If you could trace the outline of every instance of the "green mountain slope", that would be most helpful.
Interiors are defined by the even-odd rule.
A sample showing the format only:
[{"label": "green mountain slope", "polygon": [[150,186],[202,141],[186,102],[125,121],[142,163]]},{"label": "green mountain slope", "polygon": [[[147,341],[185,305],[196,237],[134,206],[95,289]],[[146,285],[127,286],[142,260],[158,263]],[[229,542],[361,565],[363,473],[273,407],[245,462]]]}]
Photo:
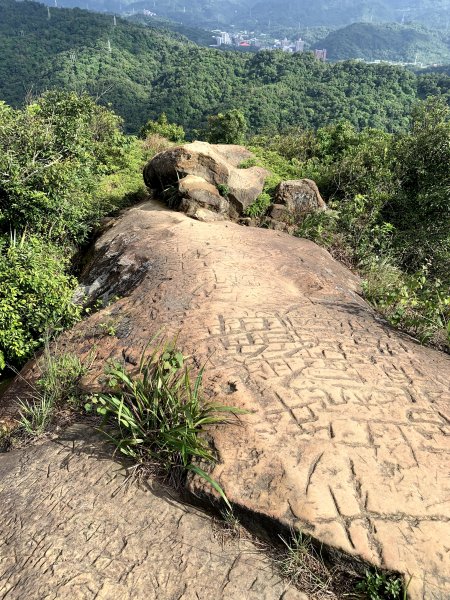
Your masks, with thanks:
[{"label": "green mountain slope", "polygon": [[437,33],[420,26],[405,26],[394,24],[356,23],[332,32],[323,40],[318,43],[317,47],[325,47],[328,51],[328,57],[333,60],[343,60],[357,58],[370,61],[379,60],[406,62],[412,62],[439,63],[450,62],[450,39],[443,34]]},{"label": "green mountain slope", "polygon": [[409,110],[417,97],[417,77],[407,70],[386,65],[369,65],[351,62],[332,65],[320,63],[310,55],[289,55],[279,52],[262,52],[255,55],[245,55],[198,47],[183,37],[160,29],[143,27],[117,18],[115,26],[112,16],[95,14],[80,10],[49,9],[33,2],[16,3],[12,0],[0,0],[0,98],[17,107],[29,92],[37,93],[50,88],[85,90],[109,104],[125,118],[128,131],[138,131],[145,121],[166,112],[170,120],[182,124],[190,134],[205,124],[207,116],[231,108],[240,108],[245,112],[253,132],[281,130],[290,126],[317,127],[346,118],[359,127],[372,126],[396,131],[407,126]]}]

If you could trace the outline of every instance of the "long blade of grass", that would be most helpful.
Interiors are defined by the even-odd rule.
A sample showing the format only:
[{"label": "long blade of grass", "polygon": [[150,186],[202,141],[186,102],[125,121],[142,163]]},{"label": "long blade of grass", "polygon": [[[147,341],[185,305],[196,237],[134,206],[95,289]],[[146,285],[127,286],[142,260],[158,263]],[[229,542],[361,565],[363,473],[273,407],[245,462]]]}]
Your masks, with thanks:
[{"label": "long blade of grass", "polygon": [[204,471],[196,465],[191,464],[187,466],[187,469],[195,473],[205,480],[217,491],[224,501],[229,509],[232,511],[232,507],[224,491],[220,485],[210,476]]}]

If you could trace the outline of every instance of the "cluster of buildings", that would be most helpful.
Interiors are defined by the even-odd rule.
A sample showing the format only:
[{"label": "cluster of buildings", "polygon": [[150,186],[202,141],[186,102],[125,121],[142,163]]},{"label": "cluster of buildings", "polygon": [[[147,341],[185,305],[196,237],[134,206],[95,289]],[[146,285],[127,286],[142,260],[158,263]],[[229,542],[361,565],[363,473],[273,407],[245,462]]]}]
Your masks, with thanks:
[{"label": "cluster of buildings", "polygon": [[[254,48],[258,50],[262,50],[266,49],[273,50],[278,49],[288,53],[300,53],[305,51],[306,42],[300,38],[294,41],[286,39],[280,40],[276,39],[269,42],[264,34],[259,37],[252,37],[251,33],[245,32],[235,33],[231,34],[227,32],[217,30],[213,32],[216,42],[214,47],[231,46],[245,48]],[[315,58],[324,62],[327,60],[327,49],[314,50]]]}]

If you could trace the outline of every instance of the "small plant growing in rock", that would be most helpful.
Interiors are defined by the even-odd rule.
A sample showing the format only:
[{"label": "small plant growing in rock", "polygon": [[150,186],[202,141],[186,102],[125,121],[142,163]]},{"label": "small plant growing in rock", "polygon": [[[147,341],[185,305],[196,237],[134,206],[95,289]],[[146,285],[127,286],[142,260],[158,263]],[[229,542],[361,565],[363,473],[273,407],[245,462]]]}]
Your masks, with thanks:
[{"label": "small plant growing in rock", "polygon": [[118,451],[135,462],[138,468],[144,471],[155,468],[173,482],[180,484],[188,472],[196,474],[209,483],[220,495],[231,511],[230,505],[221,486],[197,465],[198,461],[214,464],[215,458],[203,434],[204,426],[229,422],[226,415],[241,413],[237,408],[204,402],[201,393],[203,370],[202,368],[194,380],[186,358],[176,347],[175,343],[159,343],[149,358],[143,354],[137,375],[130,375],[120,363],[108,367],[107,374],[111,392],[97,395],[85,406],[88,411],[95,409],[103,418],[102,430]]},{"label": "small plant growing in rock", "polygon": [[47,341],[40,365],[41,374],[33,389],[33,397],[29,400],[24,400],[19,403],[20,413],[19,427],[27,436],[34,437],[42,435],[48,428],[53,418],[55,411],[65,405],[77,406],[80,397],[79,384],[81,377],[89,370],[76,355],[68,353],[60,354],[52,354]]},{"label": "small plant growing in rock", "polygon": [[264,215],[267,211],[271,204],[272,200],[270,194],[266,192],[262,192],[253,204],[249,206],[245,212],[245,215],[254,218],[260,217]]},{"label": "small plant growing in rock", "polygon": [[118,323],[116,320],[112,319],[108,319],[107,321],[101,322],[98,326],[102,333],[111,337],[115,337],[116,336]]},{"label": "small plant growing in rock", "polygon": [[280,536],[284,549],[276,560],[276,564],[281,575],[293,584],[306,592],[316,598],[335,597],[331,592],[332,574],[327,567],[319,554],[313,546],[311,538],[301,532],[293,532],[290,540],[286,540]]},{"label": "small plant growing in rock", "polygon": [[406,600],[407,596],[407,590],[408,586],[404,587],[401,578],[383,573],[378,572],[377,570],[373,571],[366,570],[364,579],[357,584],[356,589],[360,594],[360,598],[371,600]]},{"label": "small plant growing in rock", "polygon": [[218,190],[220,195],[225,198],[228,197],[230,190],[228,185],[224,184],[218,184],[217,187]]}]

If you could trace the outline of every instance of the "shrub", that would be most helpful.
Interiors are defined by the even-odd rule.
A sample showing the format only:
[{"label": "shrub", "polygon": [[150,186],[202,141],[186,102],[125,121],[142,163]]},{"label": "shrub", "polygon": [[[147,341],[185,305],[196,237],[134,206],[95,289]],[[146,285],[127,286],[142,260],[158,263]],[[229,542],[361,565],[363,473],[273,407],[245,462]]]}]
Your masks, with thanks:
[{"label": "shrub", "polygon": [[46,93],[21,110],[14,110],[0,102],[0,233],[14,228],[22,231],[26,229],[44,235],[59,242],[81,243],[85,241],[90,231],[103,213],[96,200],[94,192],[100,178],[125,168],[132,139],[125,138],[121,131],[121,119],[86,95],[56,91]]},{"label": "shrub", "polygon": [[119,452],[132,459],[140,469],[154,466],[173,481],[180,481],[188,471],[195,473],[211,484],[231,509],[222,488],[202,469],[192,461],[197,460],[213,463],[215,458],[203,434],[205,426],[227,422],[225,414],[240,412],[231,407],[206,403],[201,396],[203,369],[192,382],[190,369],[183,354],[177,350],[174,343],[159,344],[147,360],[143,354],[137,375],[129,375],[121,364],[112,365],[107,371],[111,392],[97,395],[86,405],[87,411],[95,407],[98,414],[103,416],[103,430]]},{"label": "shrub", "polygon": [[43,342],[48,331],[57,332],[74,323],[80,316],[80,309],[71,302],[76,283],[74,278],[66,274],[67,260],[55,246],[36,237],[23,235],[19,240],[14,236],[4,236],[0,238],[0,369],[5,367],[6,361],[13,366],[21,366]]},{"label": "shrub", "polygon": [[245,137],[248,127],[247,121],[244,114],[239,110],[233,109],[221,114],[209,116],[206,133],[206,138],[208,142],[215,144],[240,144],[244,143]]},{"label": "shrub", "polygon": [[185,140],[185,133],[183,127],[176,124],[169,123],[167,116],[163,113],[156,121],[152,120],[147,121],[146,125],[141,130],[140,137],[144,139],[157,135],[162,137],[171,142],[178,143],[183,143]]},{"label": "shrub", "polygon": [[366,297],[388,320],[391,324],[404,330],[414,336],[422,343],[432,342],[443,349],[450,350],[450,290],[439,280],[430,279],[425,268],[413,275],[404,274],[400,269],[385,263],[380,264],[373,263],[371,269],[366,272],[363,287]]},{"label": "shrub", "polygon": [[174,144],[164,137],[158,134],[150,134],[143,142],[143,148],[148,161],[154,156],[159,153],[169,149],[169,148],[173,147]]},{"label": "shrub", "polygon": [[264,215],[267,211],[271,204],[272,200],[271,196],[267,192],[263,192],[252,205],[247,208],[244,215],[254,218],[260,217]]},{"label": "shrub", "polygon": [[229,195],[230,190],[228,185],[224,184],[218,184],[217,187],[218,190],[220,195],[225,198]]}]

